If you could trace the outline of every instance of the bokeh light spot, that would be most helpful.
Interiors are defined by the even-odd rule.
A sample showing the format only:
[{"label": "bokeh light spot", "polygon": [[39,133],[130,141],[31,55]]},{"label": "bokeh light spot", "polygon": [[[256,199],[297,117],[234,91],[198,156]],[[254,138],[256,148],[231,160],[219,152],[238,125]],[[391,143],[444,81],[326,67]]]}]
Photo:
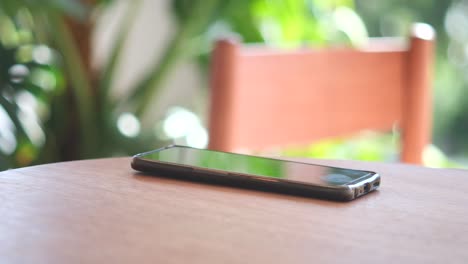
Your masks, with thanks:
[{"label": "bokeh light spot", "polygon": [[139,120],[133,114],[126,112],[127,113],[122,113],[119,117],[117,121],[117,126],[120,133],[125,136],[130,138],[135,137],[140,133],[141,126]]},{"label": "bokeh light spot", "polygon": [[53,54],[51,50],[51,49],[44,45],[39,45],[35,47],[33,51],[33,57],[34,61],[40,64],[49,64],[52,62],[53,58]]},{"label": "bokeh light spot", "polygon": [[18,83],[23,82],[25,78],[29,75],[30,71],[29,70],[25,65],[21,64],[16,64],[12,66],[9,68],[10,81],[14,83]]}]

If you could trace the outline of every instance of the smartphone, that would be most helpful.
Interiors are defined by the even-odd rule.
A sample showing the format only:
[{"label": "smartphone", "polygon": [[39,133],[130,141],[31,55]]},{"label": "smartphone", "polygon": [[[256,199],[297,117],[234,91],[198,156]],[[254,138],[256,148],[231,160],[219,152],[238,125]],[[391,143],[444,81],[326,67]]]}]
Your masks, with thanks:
[{"label": "smartphone", "polygon": [[133,156],[131,167],[138,171],[184,179],[202,181],[256,189],[336,200],[349,201],[375,190],[380,186],[380,177],[376,172],[334,167],[277,159],[200,149],[183,146],[172,145]]}]

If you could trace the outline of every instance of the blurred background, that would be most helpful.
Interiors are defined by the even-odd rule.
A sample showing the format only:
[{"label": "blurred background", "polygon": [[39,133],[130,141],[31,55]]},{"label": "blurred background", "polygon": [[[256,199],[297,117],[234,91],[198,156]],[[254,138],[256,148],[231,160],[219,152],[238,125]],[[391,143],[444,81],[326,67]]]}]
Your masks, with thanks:
[{"label": "blurred background", "polygon": [[[368,37],[393,36],[407,36],[411,22],[424,22],[433,26],[437,33],[436,64],[434,68],[434,110],[433,143],[425,152],[425,165],[437,167],[467,167],[468,160],[468,96],[464,96],[468,90],[468,0],[441,1],[417,0],[413,1],[313,0],[50,0],[35,1],[21,0],[1,0],[0,5],[0,170],[43,163],[77,159],[129,155],[159,147],[173,142],[201,148],[207,146],[208,77],[209,59],[213,41],[221,37],[235,37],[246,43],[261,43],[286,48],[305,46],[356,45],[364,43]],[[281,155],[370,160],[394,160],[398,149],[398,135],[367,132],[352,139],[332,139],[299,148],[281,150]]]}]

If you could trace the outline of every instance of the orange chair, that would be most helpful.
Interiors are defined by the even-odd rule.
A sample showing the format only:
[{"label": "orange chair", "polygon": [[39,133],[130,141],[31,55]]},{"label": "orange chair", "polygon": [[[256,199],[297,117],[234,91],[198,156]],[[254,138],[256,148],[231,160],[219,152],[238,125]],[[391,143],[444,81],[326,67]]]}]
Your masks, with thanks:
[{"label": "orange chair", "polygon": [[396,38],[370,39],[369,44],[362,48],[343,48],[280,50],[259,45],[244,46],[230,40],[221,40],[216,43],[212,60],[211,79],[211,102],[209,132],[209,148],[222,151],[236,151],[244,149],[262,150],[274,147],[296,144],[306,144],[325,138],[351,135],[363,129],[390,130],[396,123],[402,132],[402,148],[401,161],[411,163],[421,163],[423,149],[430,143],[432,119],[431,100],[431,69],[433,60],[434,30],[427,24],[414,24],[412,29],[409,45]]}]

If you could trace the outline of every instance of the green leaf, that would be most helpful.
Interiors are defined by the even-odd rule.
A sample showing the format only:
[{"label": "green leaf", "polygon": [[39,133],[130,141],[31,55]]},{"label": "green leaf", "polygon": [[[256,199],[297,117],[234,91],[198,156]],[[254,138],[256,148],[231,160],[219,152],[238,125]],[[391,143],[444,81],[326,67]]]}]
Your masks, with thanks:
[{"label": "green leaf", "polygon": [[90,11],[90,7],[84,5],[83,1],[77,0],[43,0],[39,1],[35,0],[2,0],[0,3],[0,9],[10,16],[15,16],[21,9],[25,8],[30,10],[34,10],[34,12],[59,12],[64,13],[77,19],[84,19],[89,12]]},{"label": "green leaf", "polygon": [[14,125],[17,131],[17,138],[21,138],[28,139],[27,133],[25,131],[18,117],[17,113],[18,109],[17,105],[11,102],[4,97],[4,95],[0,94],[0,104],[10,118]]},{"label": "green leaf", "polygon": [[111,104],[109,102],[109,92],[112,86],[112,81],[113,81],[117,66],[121,58],[124,45],[129,33],[136,15],[138,14],[137,10],[138,11],[142,1],[138,0],[130,4],[126,15],[121,23],[121,27],[114,45],[110,54],[110,56],[103,71],[99,89],[98,91],[100,96],[100,102],[104,104],[105,111],[107,111]]},{"label": "green leaf", "polygon": [[136,108],[135,112],[138,117],[142,116],[149,106],[155,95],[161,88],[161,84],[177,61],[179,57],[183,55],[186,43],[196,34],[199,34],[203,29],[207,27],[209,23],[213,18],[220,7],[221,0],[200,0],[198,1],[194,2],[190,13],[180,26],[177,32],[166,47],[162,58],[157,62],[151,66],[149,71],[141,81],[136,84],[131,93],[129,98],[130,104]]},{"label": "green leaf", "polygon": [[78,48],[63,18],[57,13],[52,12],[47,15],[50,20],[50,25],[55,34],[53,34],[54,40],[57,44],[59,50],[64,58],[66,72],[70,79],[72,91],[76,98],[80,124],[80,133],[82,141],[81,151],[84,156],[90,155],[97,146],[97,140],[98,132],[96,128],[96,106],[94,103],[91,86],[91,79],[86,70],[83,62],[78,52]]}]

